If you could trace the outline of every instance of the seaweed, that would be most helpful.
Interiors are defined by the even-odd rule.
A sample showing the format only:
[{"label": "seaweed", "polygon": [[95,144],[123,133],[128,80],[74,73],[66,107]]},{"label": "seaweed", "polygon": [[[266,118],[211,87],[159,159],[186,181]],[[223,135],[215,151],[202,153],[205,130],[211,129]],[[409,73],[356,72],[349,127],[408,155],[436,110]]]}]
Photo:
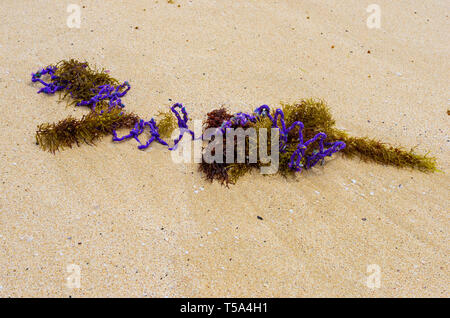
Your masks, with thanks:
[{"label": "seaweed", "polygon": [[170,137],[171,133],[177,128],[177,123],[176,119],[173,115],[172,113],[167,111],[168,112],[159,112],[157,116],[156,115],[157,120],[158,118],[157,125],[159,129],[159,133],[161,137]]},{"label": "seaweed", "polygon": [[[280,108],[272,112],[266,104],[257,108],[253,114],[242,113],[232,114],[222,107],[209,112],[204,122],[204,128],[220,128],[223,133],[226,128],[255,128],[257,141],[250,143],[251,135],[246,139],[245,158],[242,163],[226,163],[226,152],[223,153],[223,163],[207,163],[203,156],[199,169],[209,181],[217,180],[226,185],[235,183],[240,177],[265,164],[259,160],[255,163],[249,162],[250,154],[259,153],[260,128],[265,128],[270,135],[272,127],[279,127],[280,133],[279,173],[286,177],[304,168],[308,169],[339,150],[345,157],[358,157],[362,160],[403,168],[411,168],[426,172],[438,171],[436,165],[436,158],[416,153],[414,148],[410,150],[393,146],[378,140],[367,137],[355,137],[337,128],[329,108],[322,99],[304,99],[292,104],[282,103]],[[72,100],[71,104],[90,106],[91,112],[80,119],[69,117],[56,123],[46,123],[39,125],[36,134],[36,142],[40,147],[53,153],[61,149],[84,143],[93,145],[101,136],[113,134],[113,140],[119,141],[133,137],[139,141],[137,136],[143,132],[146,125],[150,128],[151,137],[145,145],[140,144],[139,149],[146,149],[154,140],[168,146],[160,137],[168,137],[177,126],[182,131],[169,150],[174,150],[186,131],[194,138],[194,132],[187,127],[188,115],[182,104],[174,104],[169,112],[161,112],[157,115],[158,123],[152,118],[148,123],[132,113],[124,113],[121,99],[131,87],[127,81],[121,84],[106,71],[91,68],[88,63],[72,60],[64,60],[32,74],[32,82],[39,82],[45,86],[38,91],[48,94],[60,93],[60,100]],[[237,136],[227,140],[225,133],[223,139],[223,146],[233,143],[235,160],[237,156]],[[132,129],[129,135],[118,138],[115,131],[121,128]],[[47,83],[41,79],[45,75],[50,76],[51,82]],[[271,139],[269,134],[267,149],[271,149]],[[301,135],[298,131],[303,124]],[[256,146],[250,149],[250,144]],[[181,114],[176,110],[181,109]]]},{"label": "seaweed", "polygon": [[91,68],[88,62],[81,62],[74,59],[62,60],[55,65],[56,69],[54,82],[59,86],[63,86],[65,92],[60,94],[60,100],[63,100],[69,97],[74,100],[70,104],[74,104],[89,100],[97,94],[96,88],[103,85],[109,85],[114,86],[119,84],[118,80],[112,77],[103,69],[99,70]]},{"label": "seaweed", "polygon": [[[202,155],[202,161],[199,165],[199,171],[204,174],[206,179],[210,181],[218,180],[222,184],[228,185],[229,183],[233,183],[228,174],[228,166],[225,162],[221,163],[214,162],[210,163],[207,163]],[[207,113],[207,117],[204,123],[205,129],[212,128],[216,128],[221,126],[223,122],[229,120],[233,115],[229,114],[225,108],[220,108]],[[224,146],[226,142],[224,137]],[[214,153],[214,149],[212,152]]]},{"label": "seaweed", "polygon": [[408,150],[401,147],[395,147],[381,141],[367,137],[357,137],[349,136],[346,132],[335,127],[335,121],[332,116],[328,107],[322,100],[307,99],[294,104],[282,104],[282,108],[285,113],[287,124],[299,120],[304,123],[306,136],[310,136],[320,131],[325,133],[331,142],[340,140],[346,143],[346,147],[341,151],[344,156],[351,157],[357,156],[364,161],[371,161],[380,164],[395,166],[401,168],[412,168],[427,172],[437,171],[436,164],[436,158],[425,155],[416,154],[414,149]]},{"label": "seaweed", "polygon": [[[83,143],[92,144],[99,138],[121,128],[131,128],[140,119],[136,115],[131,113],[125,114],[120,108],[124,106],[119,98],[126,94],[130,86],[127,81],[121,85],[104,70],[92,69],[87,62],[81,62],[74,59],[60,61],[55,65],[50,65],[36,73],[32,74],[32,81],[38,81],[45,86],[37,93],[43,92],[50,95],[60,90],[60,100],[73,99],[68,105],[90,105],[91,112],[80,119],[76,119],[70,116],[56,123],[43,123],[38,126],[36,134],[36,142],[43,149],[52,152]],[[41,78],[46,74],[51,76],[51,83],[44,82]]]},{"label": "seaweed", "polygon": [[345,132],[338,130],[330,131],[328,135],[331,140],[343,140],[347,146],[342,152],[343,155],[350,158],[357,156],[364,161],[369,161],[381,164],[394,166],[400,168],[410,168],[419,170],[425,172],[433,172],[438,171],[435,157],[429,157],[428,154],[422,155],[416,153],[414,148],[407,150],[401,147],[395,147],[377,140],[366,137],[358,137],[348,136]]},{"label": "seaweed", "polygon": [[[401,147],[396,147],[369,137],[353,137],[346,132],[336,128],[336,123],[332,116],[329,108],[323,100],[317,99],[304,99],[292,104],[281,103],[281,109],[284,114],[286,126],[291,126],[295,121],[300,121],[304,124],[303,137],[309,139],[321,132],[327,135],[327,142],[343,141],[347,146],[340,151],[345,157],[358,157],[364,161],[369,161],[381,164],[394,166],[400,168],[408,168],[417,169],[424,172],[431,172],[438,171],[436,165],[436,158],[415,153],[415,149],[407,150]],[[202,162],[199,169],[205,174],[207,179],[211,180],[215,179],[222,183],[234,183],[242,176],[248,173],[254,168],[258,168],[264,165],[259,161],[254,164],[245,163],[219,164]],[[289,132],[285,151],[279,153],[279,168],[278,173],[286,177],[296,173],[289,165],[290,161],[298,143],[298,129],[294,129]],[[219,127],[225,121],[233,117],[222,108],[209,112],[205,122],[206,128]],[[246,127],[255,127],[258,135],[259,128],[269,129],[273,123],[266,117],[259,117],[255,123],[248,123]],[[313,146],[308,149],[301,162],[306,167],[305,158],[318,150]],[[267,149],[270,149],[270,139],[269,135]],[[258,149],[260,144],[256,143]],[[259,149],[254,150],[259,153]]]},{"label": "seaweed", "polygon": [[44,123],[39,125],[36,134],[36,142],[43,150],[47,150],[53,153],[59,150],[69,147],[70,149],[75,143],[78,147],[81,143],[92,144],[101,137],[112,133],[113,130],[123,128],[132,128],[139,119],[134,113],[123,113],[119,108],[115,108],[109,111],[99,113],[91,112],[80,119],[77,119],[70,116],[56,123]]}]

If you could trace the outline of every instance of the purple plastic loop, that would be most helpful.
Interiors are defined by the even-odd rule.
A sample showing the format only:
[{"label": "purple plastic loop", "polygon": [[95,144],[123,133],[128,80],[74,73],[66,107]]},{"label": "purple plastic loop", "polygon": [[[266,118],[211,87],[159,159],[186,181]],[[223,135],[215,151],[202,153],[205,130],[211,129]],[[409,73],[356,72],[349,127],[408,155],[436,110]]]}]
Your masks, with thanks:
[{"label": "purple plastic loop", "polygon": [[142,144],[139,139],[138,136],[143,133],[144,129],[144,120],[141,119],[136,123],[134,127],[130,132],[129,134],[124,136],[120,137],[117,136],[116,130],[113,130],[112,135],[113,133],[113,141],[121,141],[133,138],[139,142],[141,144]]},{"label": "purple plastic loop", "polygon": [[[113,130],[113,141],[122,141],[127,139],[134,138],[139,144],[138,149],[142,150],[148,148],[153,141],[155,141],[165,146],[169,146],[165,141],[161,139],[159,134],[159,130],[153,117],[150,121],[139,120],[129,134],[121,137],[118,137],[116,132],[117,131]],[[140,141],[139,136],[145,131],[145,127],[149,127],[150,133],[150,137],[146,143],[144,144]]]},{"label": "purple plastic loop", "polygon": [[[304,143],[303,138],[303,134],[304,124],[300,121],[296,121],[288,128],[286,128],[283,111],[280,109],[276,109],[274,117],[270,114],[270,108],[266,105],[262,105],[255,110],[255,113],[259,116],[267,116],[272,122],[272,127],[280,129],[280,151],[285,152],[287,151],[286,147],[288,139],[288,135],[291,130],[298,126],[299,130],[299,135],[298,139],[299,143],[296,149],[291,156],[289,164],[288,164],[290,168],[298,172],[302,170],[303,165],[301,162],[305,155],[307,148],[315,142],[317,141],[319,146],[319,150],[314,150],[312,156],[306,156],[306,168],[310,168],[317,164],[321,160],[323,161],[326,156],[330,156],[334,153],[345,148],[346,144],[340,140],[333,143],[326,143],[324,142],[327,137],[325,133],[321,132],[317,134],[312,138]],[[281,127],[279,127],[278,122],[279,117],[280,119]],[[325,145],[330,148],[325,149]]]},{"label": "purple plastic loop", "polygon": [[[288,135],[291,130],[298,126],[299,128],[299,137],[298,139],[301,144],[303,142],[303,138],[302,131],[304,127],[303,123],[299,121],[294,122],[289,128],[286,128],[285,120],[283,111],[280,109],[276,109],[274,118],[270,113],[270,108],[266,105],[262,105],[255,110],[255,113],[259,116],[267,116],[272,122],[272,128],[279,128],[280,140],[280,152],[286,152],[286,148],[288,140]],[[280,118],[281,127],[278,126],[278,118]]]},{"label": "purple plastic loop", "polygon": [[[95,95],[90,100],[86,101],[82,101],[76,104],[78,106],[90,106],[92,110],[95,110],[97,103],[105,99],[109,100],[109,110],[115,107],[123,108],[125,105],[121,102],[121,98],[129,91],[131,87],[127,81],[122,84],[116,87],[109,85],[101,85],[97,87],[92,89],[92,91]],[[122,91],[125,86],[127,88]]]},{"label": "purple plastic loop", "polygon": [[148,148],[153,141],[155,141],[165,146],[169,146],[168,145],[165,141],[161,139],[159,134],[159,130],[154,119],[153,118],[149,121],[144,123],[144,127],[148,126],[150,130],[151,136],[147,143],[143,145],[139,145],[138,148],[142,150]]},{"label": "purple plastic loop", "polygon": [[[53,66],[49,66],[44,69],[42,69],[36,73],[32,73],[32,82],[40,82],[45,87],[40,88],[38,92],[37,93],[53,94],[60,90],[63,90],[65,87],[65,85],[57,85],[54,81],[59,78],[58,77],[54,75],[57,68]],[[50,75],[50,78],[52,82],[47,83],[41,77],[45,75]]]},{"label": "purple plastic loop", "polygon": [[[171,108],[171,110],[174,114],[177,119],[180,132],[179,136],[174,140],[174,146],[167,148],[171,151],[176,150],[178,146],[178,144],[181,140],[183,137],[185,133],[189,133],[192,137],[194,139],[195,139],[195,135],[193,131],[189,129],[187,123],[189,119],[188,116],[187,112],[184,106],[180,103],[175,103]],[[177,109],[179,107],[183,115],[182,119]]]}]

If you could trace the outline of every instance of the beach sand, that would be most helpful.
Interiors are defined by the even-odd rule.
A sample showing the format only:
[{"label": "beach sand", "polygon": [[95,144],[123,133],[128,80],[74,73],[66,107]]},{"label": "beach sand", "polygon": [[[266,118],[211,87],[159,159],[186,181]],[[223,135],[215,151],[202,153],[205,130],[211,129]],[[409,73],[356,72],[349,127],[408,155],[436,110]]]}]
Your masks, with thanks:
[{"label": "beach sand", "polygon": [[[366,24],[368,1],[263,0],[249,1],[175,0],[175,5],[162,1],[67,1],[15,1],[2,2],[0,33],[0,102],[2,111],[0,149],[0,297],[98,297],[102,296],[163,297],[298,297],[315,296],[412,297],[449,297],[449,115],[449,1],[377,1],[382,12],[381,29],[369,29]],[[276,108],[280,101],[290,102],[309,97],[323,98],[329,105],[339,127],[357,136],[366,135],[436,156],[441,172],[431,174],[384,166],[334,156],[325,165],[300,174],[294,179],[260,175],[257,170],[229,188],[205,181],[194,164],[175,164],[169,152],[158,144],[140,152],[135,141],[116,144],[107,136],[94,146],[83,145],[51,155],[34,144],[37,124],[57,121],[69,115],[80,117],[89,109],[67,107],[54,96],[36,95],[39,85],[30,83],[30,74],[42,67],[73,56],[107,69],[121,81],[128,80],[133,87],[123,99],[127,109],[149,119],[175,102],[184,103],[193,119],[204,119],[207,112],[223,105],[231,111],[250,111],[264,103]],[[71,2],[81,5],[81,28],[67,27],[67,7]],[[67,265],[77,264],[81,271],[80,289],[67,287]],[[378,273],[368,271],[374,263],[380,271],[379,287],[366,283]]]}]

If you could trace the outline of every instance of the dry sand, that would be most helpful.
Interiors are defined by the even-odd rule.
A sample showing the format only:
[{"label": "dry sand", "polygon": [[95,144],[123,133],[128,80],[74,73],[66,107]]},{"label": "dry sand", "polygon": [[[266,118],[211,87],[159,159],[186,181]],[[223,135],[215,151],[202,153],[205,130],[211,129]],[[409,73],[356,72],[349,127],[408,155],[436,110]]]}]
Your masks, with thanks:
[{"label": "dry sand", "polygon": [[[0,152],[0,297],[54,296],[73,297],[100,296],[172,297],[247,296],[294,297],[313,296],[434,296],[449,297],[449,123],[449,1],[377,1],[382,10],[382,29],[368,29],[366,25],[368,1],[265,0],[249,1],[176,0],[174,5],[163,1],[60,1],[15,1],[2,1],[0,13],[0,101],[2,110]],[[275,106],[281,101],[293,101],[305,97],[323,97],[329,104],[340,127],[355,135],[367,135],[410,147],[417,145],[420,152],[429,151],[438,158],[441,173],[429,174],[349,160],[338,156],[319,168],[303,173],[294,181],[277,176],[262,177],[257,171],[229,188],[204,181],[196,166],[173,164],[169,152],[157,145],[144,152],[137,150],[134,141],[114,145],[108,136],[93,147],[85,145],[53,155],[40,150],[34,143],[35,126],[44,121],[57,121],[71,114],[80,118],[88,110],[67,108],[55,98],[36,94],[39,85],[30,84],[30,73],[43,66],[73,56],[107,68],[120,80],[129,80],[133,88],[123,100],[128,109],[148,118],[175,102],[183,102],[194,118],[201,119],[209,111],[223,105],[234,111],[251,110],[263,103]],[[81,29],[66,27],[67,5],[73,2],[82,5]],[[81,266],[81,289],[69,289],[66,285],[68,264]],[[366,284],[369,264],[379,264],[381,271],[381,288],[369,289]]]}]

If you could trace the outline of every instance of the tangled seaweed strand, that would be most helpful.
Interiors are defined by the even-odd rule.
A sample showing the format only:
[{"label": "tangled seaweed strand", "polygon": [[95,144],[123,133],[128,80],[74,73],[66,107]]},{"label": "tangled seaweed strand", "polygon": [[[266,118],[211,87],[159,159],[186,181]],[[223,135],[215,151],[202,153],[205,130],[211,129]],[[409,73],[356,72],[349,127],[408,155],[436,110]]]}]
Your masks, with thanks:
[{"label": "tangled seaweed strand", "polygon": [[[249,117],[245,123],[257,129],[278,126],[280,133],[280,152],[279,173],[286,176],[303,168],[308,169],[319,163],[324,163],[324,158],[338,151],[348,157],[358,157],[363,160],[403,168],[407,167],[427,172],[437,171],[435,158],[415,153],[414,149],[406,150],[400,147],[395,147],[367,137],[356,137],[350,136],[345,132],[336,128],[334,120],[327,105],[322,100],[306,99],[294,104],[282,104],[281,110],[277,110],[272,113],[266,104],[255,110],[256,122]],[[200,170],[206,175],[208,180],[217,180],[224,184],[233,183],[239,178],[254,168],[262,167],[261,161],[255,164],[245,163],[235,163],[231,164],[219,163],[207,163],[203,161],[200,166]],[[205,122],[206,127],[229,127],[229,122],[234,116],[228,113],[223,108],[210,111]],[[299,132],[295,130],[293,125],[297,125]],[[303,142],[302,137],[307,141]]]},{"label": "tangled seaweed strand", "polygon": [[[113,133],[116,129],[133,127],[140,119],[134,114],[125,114],[120,109],[124,107],[121,98],[131,89],[128,82],[118,85],[118,81],[103,71],[99,72],[91,69],[87,62],[79,62],[73,59],[69,61],[61,61],[56,66],[50,65],[32,74],[32,82],[39,82],[44,86],[37,92],[51,95],[59,91],[67,90],[62,99],[69,95],[74,99],[77,106],[90,106],[92,112],[79,120],[71,117],[52,124],[46,123],[39,125],[36,134],[36,141],[43,149],[52,152],[83,142],[90,144],[102,136]],[[41,78],[46,75],[50,77],[50,81],[46,82]],[[100,113],[95,111],[96,106],[100,107]]]},{"label": "tangled seaweed strand", "polygon": [[72,148],[73,144],[79,145],[83,142],[89,144],[93,144],[98,138],[112,133],[116,129],[133,127],[139,120],[137,116],[131,113],[126,114],[115,108],[110,111],[101,113],[91,112],[80,119],[69,117],[56,123],[46,123],[39,125],[36,134],[36,143],[44,149],[53,153],[67,147]]}]

